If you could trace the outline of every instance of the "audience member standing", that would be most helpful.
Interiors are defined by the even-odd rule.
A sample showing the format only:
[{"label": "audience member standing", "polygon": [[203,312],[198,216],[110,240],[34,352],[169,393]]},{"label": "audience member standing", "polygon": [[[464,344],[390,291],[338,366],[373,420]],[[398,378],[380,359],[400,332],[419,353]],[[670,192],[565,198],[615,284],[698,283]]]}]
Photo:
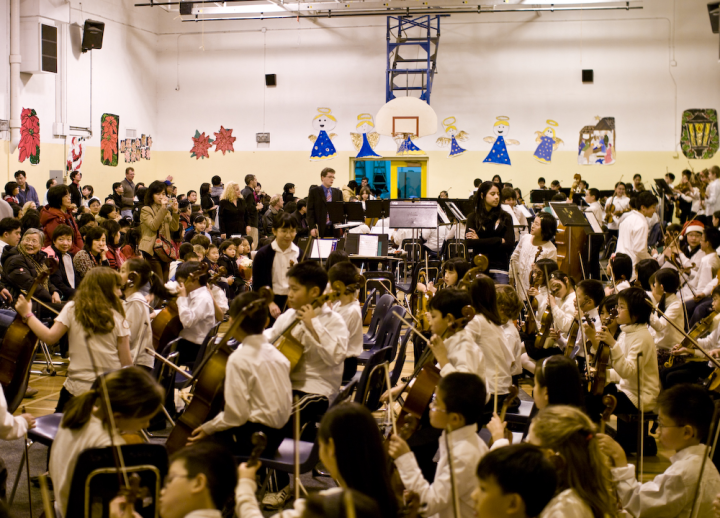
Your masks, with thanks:
[{"label": "audience member standing", "polygon": [[248,233],[252,239],[252,250],[256,250],[258,245],[258,239],[259,235],[258,228],[259,211],[263,208],[255,189],[258,183],[255,175],[247,174],[245,178],[246,187],[240,192],[245,200],[246,212],[246,225],[250,228]]},{"label": "audience member standing", "polygon": [[75,205],[73,212],[81,207],[82,198],[82,194],[79,186],[82,179],[82,173],[79,171],[75,171],[70,174],[71,183],[69,186],[69,190],[71,197],[71,204]]},{"label": "audience member standing", "polygon": [[27,183],[26,174],[24,171],[20,170],[14,173],[14,177],[19,187],[19,191],[17,197],[21,206],[24,206],[27,202],[31,201],[35,202],[36,206],[40,207],[40,203],[36,189]]},{"label": "audience member standing", "polygon": [[239,184],[229,181],[221,197],[219,207],[219,223],[220,231],[228,240],[236,235],[245,235],[249,233],[250,228],[246,223],[246,217],[247,213],[245,201],[242,196]]},{"label": "audience member standing", "polygon": [[132,211],[134,207],[135,189],[135,185],[133,181],[135,174],[133,167],[127,167],[125,173],[125,178],[121,183],[122,190],[120,211],[123,218],[127,217],[132,218]]}]

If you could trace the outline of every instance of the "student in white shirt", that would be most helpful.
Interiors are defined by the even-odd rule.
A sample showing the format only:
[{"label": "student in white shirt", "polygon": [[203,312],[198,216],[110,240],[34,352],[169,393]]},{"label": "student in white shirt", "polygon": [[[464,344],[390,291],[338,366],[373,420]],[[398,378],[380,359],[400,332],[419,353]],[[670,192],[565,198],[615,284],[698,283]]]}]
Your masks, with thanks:
[{"label": "student in white shirt", "polygon": [[[660,389],[657,355],[654,341],[648,330],[648,325],[652,309],[647,303],[650,299],[641,288],[629,288],[618,294],[617,323],[621,326],[622,332],[617,340],[604,328],[596,336],[610,347],[613,368],[608,370],[607,376],[609,381],[604,390],[604,394],[614,395],[618,401],[614,414],[632,414],[639,413],[639,405],[641,401],[645,412],[654,409]],[[618,419],[618,440],[628,452],[635,451],[637,444],[637,423],[627,423]],[[655,441],[644,429],[645,455],[655,455],[657,451]],[[600,396],[588,399],[588,408],[592,417],[602,413],[596,410],[602,405]],[[638,397],[638,356],[642,353],[641,360],[642,394]]]},{"label": "student in white shirt", "polygon": [[120,298],[122,279],[119,273],[107,267],[98,267],[90,270],[79,286],[72,301],[65,305],[52,327],[48,329],[39,319],[32,314],[30,302],[20,295],[16,305],[16,310],[37,337],[49,345],[57,343],[63,335],[68,334],[70,362],[68,366],[67,377],[59,395],[56,412],[62,412],[65,405],[72,398],[90,390],[99,373],[116,370],[133,364],[129,343],[130,327],[124,316],[124,309]]},{"label": "student in white shirt", "polygon": [[625,195],[626,191],[626,187],[624,183],[618,181],[615,185],[615,191],[614,196],[608,197],[605,206],[605,210],[607,211],[611,204],[615,206],[615,211],[613,214],[613,222],[607,223],[607,227],[610,234],[617,235],[619,227],[619,219],[622,214],[629,211],[630,199]]},{"label": "student in white shirt", "polygon": [[586,212],[592,212],[599,224],[602,224],[605,216],[605,211],[602,206],[599,202],[600,193],[598,189],[594,188],[591,188],[586,191],[584,198],[585,202],[587,203],[588,207],[583,210]]},{"label": "student in white shirt", "polygon": [[567,334],[575,317],[575,306],[576,294],[574,288],[574,281],[566,274],[560,270],[556,270],[550,274],[550,288],[552,292],[548,297],[548,303],[551,309],[554,323],[553,327],[558,333]]},{"label": "student in white shirt", "polygon": [[626,254],[618,253],[613,254],[608,262],[607,272],[610,277],[611,281],[610,285],[605,288],[606,295],[616,294],[631,286],[630,281],[633,276],[633,266],[632,259]]},{"label": "student in white shirt", "polygon": [[145,291],[162,300],[168,300],[172,296],[146,260],[139,258],[128,259],[122,266],[120,272],[123,282],[124,306],[126,319],[130,327],[130,350],[134,365],[143,367],[151,371],[154,365],[154,356],[147,350],[153,348],[153,336],[150,319],[151,310],[146,297]]},{"label": "student in white shirt", "polygon": [[556,464],[558,479],[557,493],[544,509],[538,518],[590,518],[616,515],[616,502],[608,482],[610,475],[606,459],[600,450],[595,426],[585,413],[575,407],[560,405],[550,405],[539,412],[531,424],[527,439],[529,443],[543,448],[549,455],[556,455],[563,459],[562,465]]},{"label": "student in white shirt", "polygon": [[555,236],[557,229],[557,222],[552,216],[546,213],[540,213],[534,220],[529,234],[523,235],[511,256],[510,261],[517,284],[521,284],[519,296],[523,296],[523,292],[527,293],[530,287],[530,276],[533,266],[538,260],[545,259],[557,260],[557,250],[551,239]]},{"label": "student in white shirt", "polygon": [[290,213],[280,213],[274,217],[272,231],[275,238],[272,243],[260,248],[254,256],[252,269],[253,279],[253,291],[257,291],[264,286],[271,287],[274,295],[274,300],[270,306],[270,314],[273,320],[278,318],[285,309],[289,288],[287,273],[291,266],[297,263],[300,252],[299,248],[293,243],[297,233],[297,221]]},{"label": "student in white shirt", "polygon": [[[502,323],[497,306],[497,298],[494,281],[486,275],[481,275],[472,282],[469,289],[476,315],[466,328],[482,352],[485,360],[487,392],[493,397],[496,393],[498,397],[498,405],[502,404],[512,384],[512,367],[515,359],[505,344],[506,339],[501,327]],[[483,419],[483,424],[489,421],[494,403],[490,400],[486,406],[486,414]]]},{"label": "student in white shirt", "polygon": [[[488,447],[478,434],[478,422],[482,417],[484,408],[482,402],[485,398],[485,383],[475,374],[454,372],[440,379],[430,413],[430,423],[433,428],[444,430],[439,440],[439,458],[434,479],[432,483],[425,479],[407,443],[397,435],[392,435],[389,443],[388,452],[393,459],[406,489],[418,494],[425,515],[440,518],[450,518],[454,516],[473,518],[475,514],[472,498],[476,485],[473,475],[482,456],[488,451]],[[453,494],[451,480],[451,469],[453,470],[455,485],[459,500],[459,513],[454,514]],[[452,454],[452,460],[447,459]]]},{"label": "student in white shirt", "polygon": [[192,365],[196,358],[203,341],[216,322],[215,308],[212,295],[207,287],[208,274],[198,275],[201,262],[189,261],[180,265],[176,272],[176,279],[178,286],[178,294],[177,303],[179,319],[183,326],[179,334],[180,340],[177,345],[177,350],[179,354],[178,360],[180,365]]},{"label": "student in white shirt", "polygon": [[712,461],[703,462],[706,452],[706,442],[714,440],[710,433],[715,404],[704,388],[695,385],[683,384],[664,391],[658,399],[658,421],[659,439],[664,448],[677,452],[670,458],[671,464],[665,472],[655,477],[651,482],[641,483],[635,478],[635,466],[628,464],[626,456],[621,446],[604,433],[598,436],[602,451],[615,463],[611,471],[621,506],[630,516],[646,516],[690,518],[699,478],[702,468],[702,485],[699,489],[697,517],[711,517],[713,500],[720,491],[720,474]]},{"label": "student in white shirt", "polygon": [[[302,344],[304,350],[299,362],[290,375],[294,396],[298,396],[300,403],[303,407],[301,414],[301,423],[315,423],[327,411],[330,401],[339,391],[347,352],[349,335],[347,327],[342,317],[325,304],[319,308],[313,308],[313,304],[317,298],[321,296],[328,282],[327,272],[317,263],[306,261],[294,265],[287,273],[289,281],[288,303],[289,309],[279,316],[272,327],[265,330],[265,337],[273,344],[294,321],[301,321],[291,332],[293,337]],[[289,479],[278,474],[278,485],[280,492],[267,494],[263,502],[266,506],[281,508],[289,494]]]},{"label": "student in white shirt", "polygon": [[[348,330],[348,342],[347,355],[344,362],[344,368],[342,378],[343,382],[349,382],[356,375],[358,362],[357,358],[363,351],[363,332],[362,311],[357,296],[358,290],[340,293],[337,301],[331,308],[343,318]],[[333,265],[329,270],[328,275],[330,284],[340,281],[347,287],[355,285],[359,271],[355,265],[346,260]]]},{"label": "student in white shirt", "polygon": [[704,214],[708,217],[712,217],[714,213],[720,209],[720,180],[718,177],[720,174],[720,170],[716,165],[708,170],[708,178],[709,182],[705,191],[705,198],[703,202],[704,206]]},{"label": "student in white shirt", "polygon": [[682,302],[676,295],[680,282],[677,271],[665,268],[659,270],[653,274],[650,279],[651,290],[649,294],[653,303],[663,312],[665,316],[655,313],[651,314],[650,321],[650,332],[654,339],[657,351],[668,350],[683,340],[684,335],[668,322],[669,320],[683,330],[686,318]]},{"label": "student in white shirt", "polygon": [[[8,410],[8,405],[1,385],[0,388],[0,440],[11,441],[24,437],[28,430],[35,427],[35,419],[31,414],[25,413],[14,417]],[[2,485],[0,485],[0,498],[5,499],[6,493],[5,481],[7,480],[7,469],[2,458],[0,456],[0,480],[2,480]]]},{"label": "student in white shirt", "polygon": [[[249,455],[253,447],[251,440],[253,433],[260,431],[265,434],[268,442],[263,454],[267,456],[273,456],[284,439],[284,427],[291,415],[292,399],[292,389],[290,381],[290,362],[276,347],[268,343],[262,332],[269,317],[268,310],[259,294],[254,292],[246,292],[234,298],[230,311],[230,325],[236,318],[242,318],[242,322],[232,337],[240,343],[237,349],[229,356],[224,384],[225,403],[223,410],[211,420],[196,428],[189,439],[189,443],[196,443],[208,437],[229,449],[236,456]],[[256,307],[246,314],[240,314],[252,305]]]},{"label": "student in white shirt", "polygon": [[646,218],[652,217],[655,213],[658,201],[650,191],[643,191],[634,199],[634,203],[638,208],[630,211],[620,224],[616,251],[630,256],[634,265],[640,261],[651,257],[648,251],[648,233],[649,231]]},{"label": "student in white shirt", "polygon": [[[526,218],[524,218],[524,222],[521,222],[514,209],[517,199],[517,195],[513,188],[509,187],[506,187],[501,190],[501,208],[511,216],[513,223],[516,243],[520,238],[521,234],[526,234],[528,231]],[[525,225],[525,228],[520,228],[520,225]]]},{"label": "student in white shirt", "polygon": [[506,344],[514,360],[512,365],[511,372],[513,377],[521,374],[522,370],[521,355],[525,352],[516,323],[519,317],[522,306],[517,293],[511,286],[505,285],[496,285],[498,312],[503,323],[501,326],[506,340]]},{"label": "student in white shirt", "polygon": [[[107,373],[98,372],[104,379],[104,388],[101,384],[102,380],[98,377],[89,390],[77,396],[67,404],[50,453],[49,470],[54,489],[56,513],[60,518],[66,514],[72,480],[79,454],[88,449],[108,447],[115,443],[116,447],[126,443],[119,432],[136,433],[148,426],[151,418],[159,411],[164,399],[164,391],[146,371],[136,366]],[[110,405],[108,410],[105,396],[105,388]],[[115,429],[111,429],[110,410]]]},{"label": "student in white shirt", "polygon": [[475,505],[476,516],[486,518],[532,518],[538,516],[542,510],[550,501],[556,492],[557,476],[555,469],[542,449],[526,443],[520,443],[488,452],[481,460],[477,468],[478,486],[472,495]]},{"label": "student in white shirt", "polygon": [[[720,244],[720,230],[710,227],[705,228],[701,242],[701,249],[705,254],[700,261],[697,275],[689,280],[689,284],[694,290],[690,290],[689,286],[684,287],[682,293],[683,299],[687,301],[694,299],[696,305],[711,294],[713,287],[710,283],[717,277],[717,273],[720,268],[720,259],[717,254],[716,250]],[[690,314],[691,308],[687,308]]]}]

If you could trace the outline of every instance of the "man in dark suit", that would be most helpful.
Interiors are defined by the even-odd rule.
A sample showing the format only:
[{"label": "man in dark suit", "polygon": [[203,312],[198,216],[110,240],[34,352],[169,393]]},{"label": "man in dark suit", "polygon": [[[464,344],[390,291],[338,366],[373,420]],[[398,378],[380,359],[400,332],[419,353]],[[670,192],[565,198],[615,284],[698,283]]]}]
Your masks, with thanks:
[{"label": "man in dark suit", "polygon": [[324,168],[321,173],[321,185],[314,187],[309,190],[307,205],[307,215],[306,217],[310,234],[314,237],[333,237],[333,224],[328,222],[327,200],[334,202],[342,202],[343,198],[341,190],[332,188],[335,177],[335,171],[331,168]]},{"label": "man in dark suit", "polygon": [[259,200],[255,192],[255,188],[257,184],[257,180],[254,174],[246,174],[245,179],[246,187],[240,192],[244,199],[247,213],[246,220],[247,218],[246,225],[250,227],[250,235],[253,241],[252,245],[252,250],[256,250],[258,247],[259,234],[258,230],[259,224],[259,218],[258,211],[262,208],[262,204]]}]

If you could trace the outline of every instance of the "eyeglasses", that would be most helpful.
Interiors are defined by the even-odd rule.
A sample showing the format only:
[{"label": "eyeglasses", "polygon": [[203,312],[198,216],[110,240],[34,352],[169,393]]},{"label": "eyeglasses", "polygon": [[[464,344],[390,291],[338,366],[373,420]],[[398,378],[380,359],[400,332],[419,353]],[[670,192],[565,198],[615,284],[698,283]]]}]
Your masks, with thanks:
[{"label": "eyeglasses", "polygon": [[662,421],[658,420],[657,423],[658,429],[666,428],[681,428],[685,425],[682,426],[678,425],[665,425]]}]

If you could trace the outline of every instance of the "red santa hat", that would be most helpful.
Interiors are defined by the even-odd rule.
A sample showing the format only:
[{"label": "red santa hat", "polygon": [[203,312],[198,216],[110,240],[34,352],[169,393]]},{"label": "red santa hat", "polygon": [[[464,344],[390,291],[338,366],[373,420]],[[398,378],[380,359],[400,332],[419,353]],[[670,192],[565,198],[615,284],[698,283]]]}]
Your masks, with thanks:
[{"label": "red santa hat", "polygon": [[695,220],[690,221],[686,222],[683,228],[682,233],[683,236],[687,235],[687,233],[692,232],[697,232],[704,233],[704,225],[702,222]]}]

